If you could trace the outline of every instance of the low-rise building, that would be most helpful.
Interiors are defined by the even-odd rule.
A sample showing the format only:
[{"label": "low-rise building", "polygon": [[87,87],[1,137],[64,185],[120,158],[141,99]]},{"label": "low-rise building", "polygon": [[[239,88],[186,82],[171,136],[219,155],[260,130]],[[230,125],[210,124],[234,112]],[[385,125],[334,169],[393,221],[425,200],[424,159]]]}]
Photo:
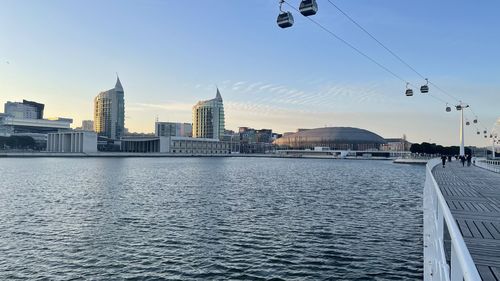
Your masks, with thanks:
[{"label": "low-rise building", "polygon": [[199,138],[179,137],[150,137],[146,138],[121,138],[121,152],[146,153],[163,153],[180,154],[203,155],[216,155],[231,154],[231,146],[229,142],[225,142],[214,139]]},{"label": "low-rise building", "polygon": [[273,150],[272,140],[273,142],[273,134],[271,129],[263,129],[257,130],[252,128],[246,127],[239,127],[240,145],[240,153],[267,153]]},{"label": "low-rise building", "polygon": [[49,133],[62,131],[71,129],[71,125],[73,120],[69,118],[60,118],[40,119],[18,118],[11,115],[5,114],[0,114],[0,130],[6,134],[25,133],[38,133],[45,134]]},{"label": "low-rise building", "polygon": [[173,137],[192,137],[193,128],[191,123],[168,122],[156,122],[155,125],[155,136],[160,137],[160,136]]},{"label": "low-rise building", "polygon": [[230,154],[231,150],[230,143],[217,140],[218,139],[198,138],[176,137],[170,137],[169,153],[177,153],[200,154]]},{"label": "low-rise building", "polygon": [[74,153],[93,153],[97,152],[97,135],[95,132],[83,131],[65,131],[67,132],[50,133],[48,134],[47,143],[47,152]]},{"label": "low-rise building", "polygon": [[387,138],[385,139],[387,143],[382,145],[381,146],[381,150],[386,151],[410,151],[410,148],[412,144],[406,140],[406,136],[402,138]]}]

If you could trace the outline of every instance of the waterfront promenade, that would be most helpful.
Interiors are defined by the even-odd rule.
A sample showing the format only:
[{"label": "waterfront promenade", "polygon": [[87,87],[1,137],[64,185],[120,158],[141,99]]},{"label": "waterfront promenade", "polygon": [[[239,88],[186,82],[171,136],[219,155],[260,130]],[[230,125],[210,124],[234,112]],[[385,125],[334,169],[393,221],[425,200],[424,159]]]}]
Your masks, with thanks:
[{"label": "waterfront promenade", "polygon": [[483,280],[500,280],[500,174],[496,173],[477,167],[462,167],[458,161],[447,163],[445,169],[440,165],[435,166],[431,171],[457,224],[464,239],[465,243],[480,274]]}]

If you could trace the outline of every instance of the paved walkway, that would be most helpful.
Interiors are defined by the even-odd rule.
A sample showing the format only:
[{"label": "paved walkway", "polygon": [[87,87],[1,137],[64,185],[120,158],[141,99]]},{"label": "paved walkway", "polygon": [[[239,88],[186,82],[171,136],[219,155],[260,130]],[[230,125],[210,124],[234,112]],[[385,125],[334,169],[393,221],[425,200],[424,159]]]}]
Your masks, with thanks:
[{"label": "paved walkway", "polygon": [[432,172],[436,180],[461,231],[465,241],[480,274],[483,280],[491,281],[489,280],[500,281],[500,174],[491,172],[474,166],[468,167],[462,167],[458,160],[447,164],[445,169],[440,164],[434,168]]}]

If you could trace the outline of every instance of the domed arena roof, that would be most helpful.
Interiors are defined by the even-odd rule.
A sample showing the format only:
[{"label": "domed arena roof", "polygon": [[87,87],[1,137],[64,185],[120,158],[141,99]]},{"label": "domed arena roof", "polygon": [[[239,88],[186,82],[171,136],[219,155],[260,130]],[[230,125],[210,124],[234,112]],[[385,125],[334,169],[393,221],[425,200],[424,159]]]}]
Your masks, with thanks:
[{"label": "domed arena roof", "polygon": [[385,139],[375,133],[362,129],[350,127],[326,127],[322,128],[301,130],[296,133],[286,134],[282,137],[276,140],[274,144],[288,146],[294,148],[321,146],[331,146],[335,144],[355,145],[364,144],[369,144],[375,147],[386,143]]}]

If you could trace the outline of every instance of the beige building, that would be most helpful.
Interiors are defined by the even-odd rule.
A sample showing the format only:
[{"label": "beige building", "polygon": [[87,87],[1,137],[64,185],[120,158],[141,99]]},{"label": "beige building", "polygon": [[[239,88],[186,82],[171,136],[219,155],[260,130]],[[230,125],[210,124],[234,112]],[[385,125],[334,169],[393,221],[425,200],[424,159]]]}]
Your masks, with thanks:
[{"label": "beige building", "polygon": [[381,146],[381,150],[386,151],[409,151],[412,144],[413,143],[408,142],[405,137],[401,138],[389,138],[385,139],[387,143]]},{"label": "beige building", "polygon": [[82,130],[87,131],[94,131],[94,122],[91,120],[83,120],[82,123]]},{"label": "beige building", "polygon": [[214,99],[203,101],[198,102],[192,109],[193,122],[193,138],[222,139],[224,134],[225,120],[223,102],[222,98],[218,89],[217,90],[216,96]]},{"label": "beige building", "polygon": [[124,90],[118,77],[114,88],[104,92],[99,93],[94,99],[94,130],[98,135],[114,139],[118,139],[123,136],[125,132],[124,123],[125,116],[124,101]]}]

